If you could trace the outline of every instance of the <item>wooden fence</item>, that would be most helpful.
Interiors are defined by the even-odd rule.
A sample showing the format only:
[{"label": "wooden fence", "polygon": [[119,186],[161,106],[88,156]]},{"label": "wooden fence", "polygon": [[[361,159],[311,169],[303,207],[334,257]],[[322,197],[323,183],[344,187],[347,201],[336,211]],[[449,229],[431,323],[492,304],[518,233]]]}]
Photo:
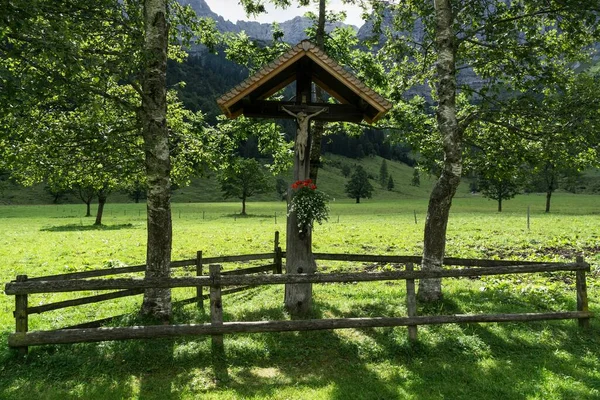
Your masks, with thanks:
[{"label": "wooden fence", "polygon": [[[5,286],[6,294],[15,295],[16,332],[8,337],[8,345],[26,354],[28,346],[35,345],[169,337],[188,335],[212,335],[214,343],[222,346],[222,335],[237,333],[297,331],[349,328],[407,326],[409,340],[417,340],[417,326],[422,325],[453,323],[533,321],[560,319],[578,319],[580,327],[588,327],[592,314],[588,308],[586,274],[591,268],[580,256],[574,263],[541,263],[499,260],[445,259],[445,266],[462,266],[466,268],[431,271],[414,270],[414,263],[419,262],[421,257],[335,254],[316,253],[315,258],[319,260],[389,263],[405,264],[405,270],[367,273],[282,274],[282,259],[286,256],[279,246],[279,239],[276,233],[274,252],[265,254],[203,258],[199,251],[196,259],[173,262],[171,267],[196,266],[196,276],[161,279],[122,278],[108,279],[83,279],[94,277],[143,271],[143,266],[127,267],[35,278],[19,277]],[[325,319],[236,322],[223,322],[222,295],[261,285],[311,283],[389,281],[404,280],[406,284],[407,315],[396,317]],[[417,316],[415,280],[431,278],[451,278],[514,274],[558,272],[570,271],[576,274],[577,311],[569,311],[538,313]],[[210,298],[211,323],[190,325],[116,327],[108,328],[96,327],[100,321],[51,331],[28,332],[28,316],[37,313],[138,294],[149,288],[174,288],[197,287],[196,296],[181,302],[197,302],[202,308],[204,299]],[[120,290],[112,293],[87,297],[34,307],[28,307],[28,294],[50,293],[88,290]],[[215,263],[267,259],[273,259],[273,264],[230,271],[222,271],[221,266]],[[210,262],[208,277],[202,274],[202,265]],[[253,273],[268,271],[274,274],[249,275]],[[201,291],[204,286],[211,288],[207,295]],[[235,287],[221,291],[222,287]]]}]

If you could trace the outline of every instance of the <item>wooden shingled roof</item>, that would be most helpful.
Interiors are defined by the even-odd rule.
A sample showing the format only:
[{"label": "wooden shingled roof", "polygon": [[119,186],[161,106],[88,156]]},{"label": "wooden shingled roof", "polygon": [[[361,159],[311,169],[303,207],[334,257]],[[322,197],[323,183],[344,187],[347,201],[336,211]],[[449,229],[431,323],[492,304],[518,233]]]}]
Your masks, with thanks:
[{"label": "wooden shingled roof", "polygon": [[[329,111],[314,118],[328,121],[375,122],[393,107],[391,103],[366,85],[323,52],[317,45],[305,40],[300,43],[219,98],[217,102],[224,114],[231,119],[241,115],[251,117],[274,118],[290,118],[288,114],[282,111],[281,107],[302,106],[308,109],[318,107],[327,107]],[[280,102],[264,100],[296,80],[297,93],[295,102]],[[341,104],[320,104],[311,102],[310,86],[307,82],[316,84],[337,100]]]}]

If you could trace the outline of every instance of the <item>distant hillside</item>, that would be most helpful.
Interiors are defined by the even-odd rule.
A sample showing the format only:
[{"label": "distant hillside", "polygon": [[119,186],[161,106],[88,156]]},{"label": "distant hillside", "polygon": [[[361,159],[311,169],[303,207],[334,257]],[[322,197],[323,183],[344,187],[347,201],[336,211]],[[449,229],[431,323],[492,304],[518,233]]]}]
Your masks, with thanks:
[{"label": "distant hillside", "polygon": [[[376,201],[406,198],[428,198],[434,180],[430,176],[421,176],[421,185],[417,187],[410,185],[414,169],[401,162],[387,160],[388,171],[393,178],[396,187],[390,192],[380,186],[377,179],[382,161],[382,157],[366,157],[362,159],[352,159],[327,153],[324,157],[324,165],[319,172],[318,187],[337,201],[343,200],[351,201],[344,192],[344,188],[348,179],[343,176],[341,168],[344,164],[353,167],[360,164],[373,179],[371,183],[375,189],[372,200],[365,201]],[[198,178],[193,180],[190,186],[177,188],[173,192],[172,202],[219,202],[224,201],[216,176],[205,178]],[[0,192],[0,204],[53,204],[53,196],[44,189],[45,185],[41,184],[26,188],[5,182],[3,188]],[[125,193],[114,193],[109,196],[108,203],[133,202]],[[265,201],[278,200],[278,196],[275,189],[272,192],[251,198],[252,200]],[[72,194],[66,194],[60,198],[59,202],[77,204],[81,202]],[[468,184],[462,184],[459,195],[464,195],[468,193]],[[281,177],[291,183],[292,178],[291,171]],[[271,179],[274,187],[276,176]],[[226,201],[238,201],[233,198]]]}]

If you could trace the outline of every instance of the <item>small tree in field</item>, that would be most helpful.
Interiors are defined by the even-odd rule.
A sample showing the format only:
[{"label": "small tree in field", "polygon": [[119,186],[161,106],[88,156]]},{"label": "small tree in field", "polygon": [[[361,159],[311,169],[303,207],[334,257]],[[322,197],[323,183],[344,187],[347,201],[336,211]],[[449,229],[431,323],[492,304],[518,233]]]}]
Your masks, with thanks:
[{"label": "small tree in field", "polygon": [[516,194],[520,193],[520,182],[519,178],[513,175],[496,175],[486,176],[484,175],[479,178],[479,187],[482,194],[486,197],[498,201],[498,212],[502,212],[502,204],[503,200],[507,200],[513,198]]},{"label": "small tree in field", "polygon": [[356,198],[356,203],[360,203],[360,198],[371,198],[372,196],[373,187],[369,181],[367,173],[362,166],[357,166],[346,185],[345,190],[349,198]]},{"label": "small tree in field", "polygon": [[393,190],[395,185],[394,182],[393,178],[390,174],[388,181],[387,182],[387,189],[388,191],[392,191]]},{"label": "small tree in field", "polygon": [[236,197],[242,200],[242,207],[241,214],[246,216],[246,200],[254,195],[267,192],[272,189],[268,178],[261,168],[257,160],[253,159],[245,159],[239,158],[223,171],[219,178],[221,189],[224,193],[224,198]]}]

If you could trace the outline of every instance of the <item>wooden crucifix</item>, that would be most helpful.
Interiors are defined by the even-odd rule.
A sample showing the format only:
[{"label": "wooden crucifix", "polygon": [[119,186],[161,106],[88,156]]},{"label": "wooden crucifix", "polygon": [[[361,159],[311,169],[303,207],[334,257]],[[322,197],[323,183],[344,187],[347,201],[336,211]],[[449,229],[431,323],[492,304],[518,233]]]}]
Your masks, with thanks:
[{"label": "wooden crucifix", "polygon": [[294,113],[285,107],[281,107],[281,109],[290,115],[296,118],[297,126],[297,131],[295,145],[295,149],[298,153],[300,161],[304,161],[305,155],[305,151],[308,143],[308,139],[310,124],[310,119],[324,112],[328,112],[328,108],[324,107],[312,114],[308,114],[304,111],[299,111],[298,113]]}]

